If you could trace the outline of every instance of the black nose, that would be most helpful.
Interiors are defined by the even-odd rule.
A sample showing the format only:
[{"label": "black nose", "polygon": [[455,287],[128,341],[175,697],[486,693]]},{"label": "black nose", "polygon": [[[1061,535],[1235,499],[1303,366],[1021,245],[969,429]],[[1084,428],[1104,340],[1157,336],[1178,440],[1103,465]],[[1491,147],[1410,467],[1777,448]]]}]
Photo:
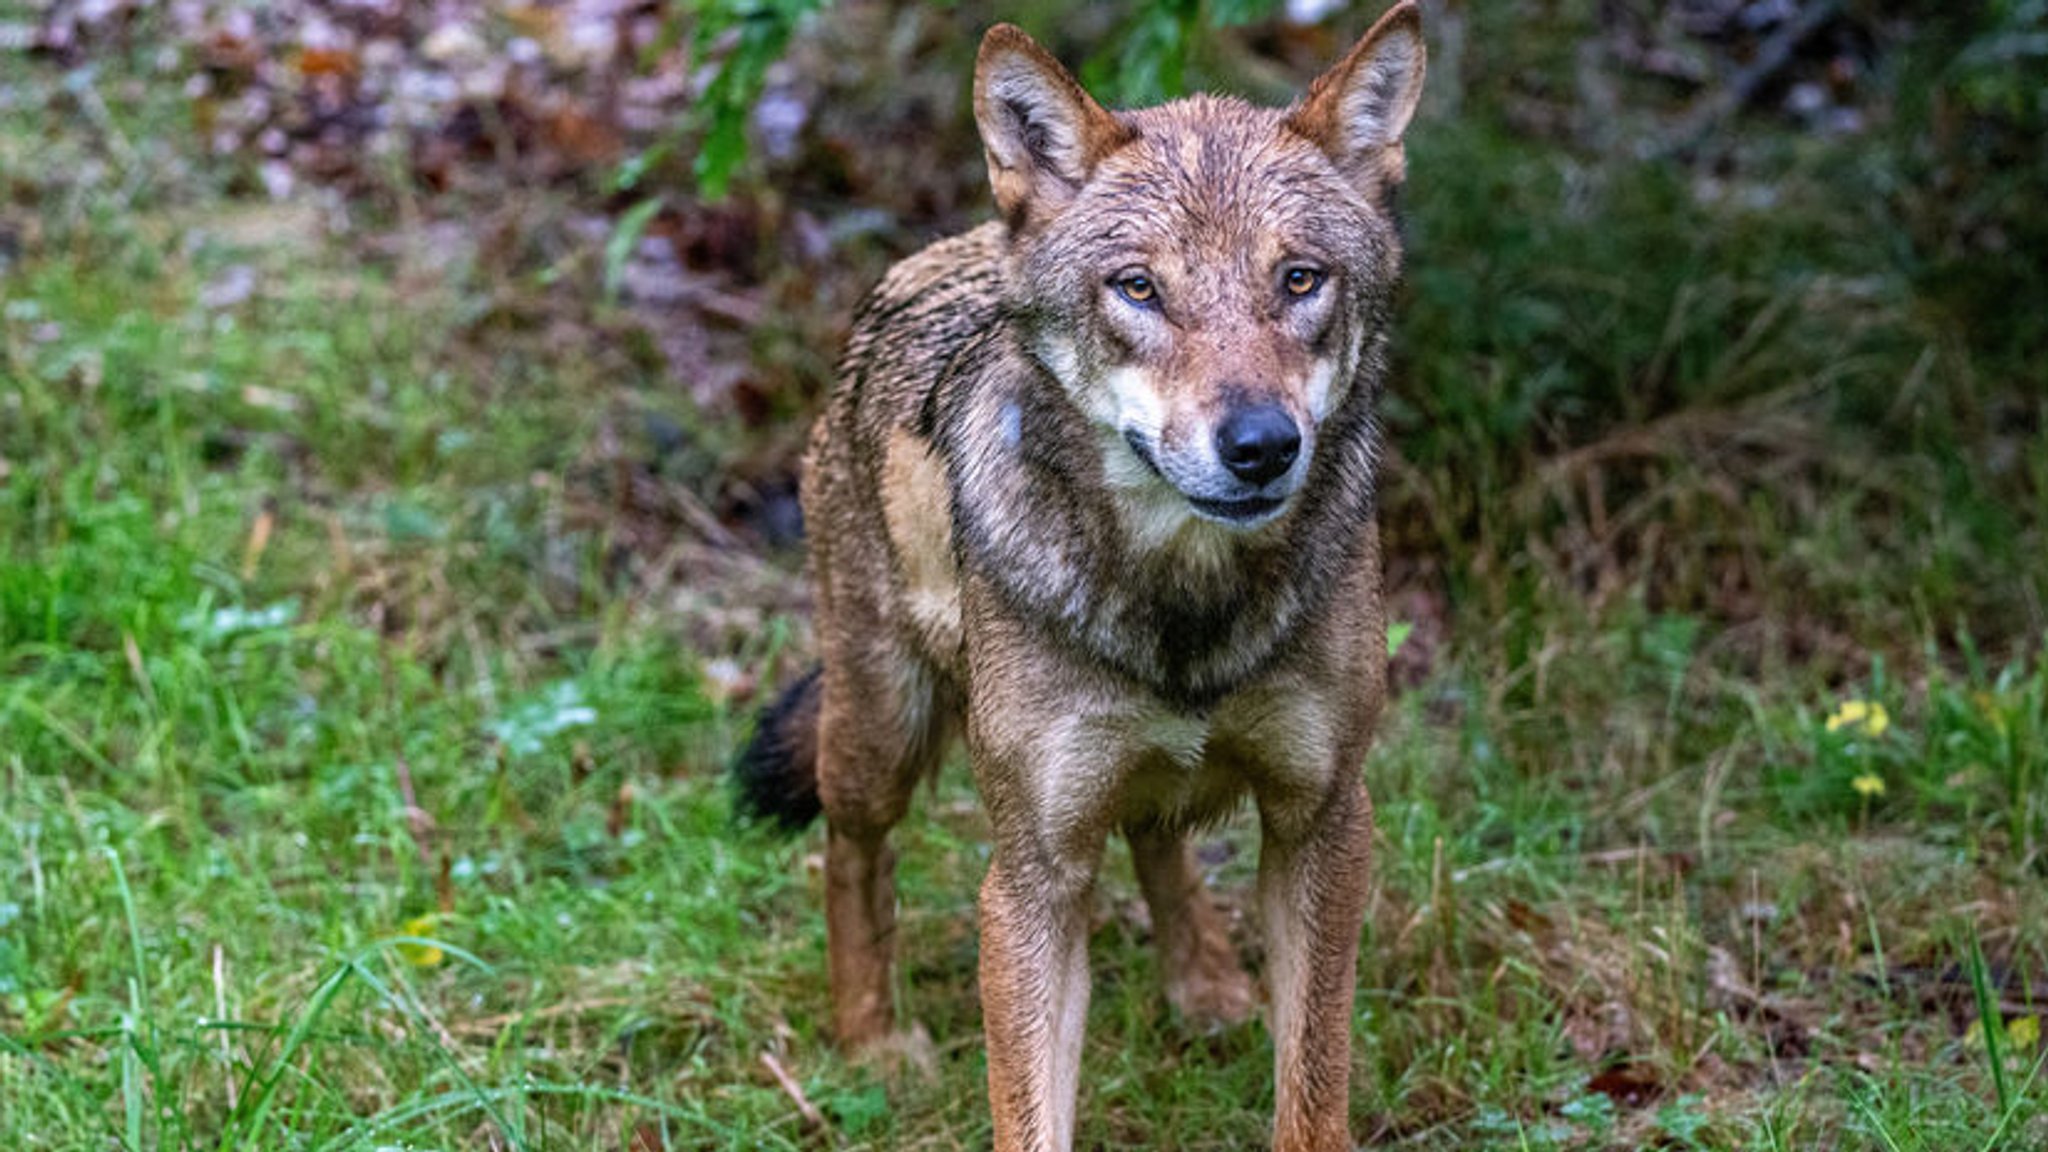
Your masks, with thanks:
[{"label": "black nose", "polygon": [[1275,404],[1263,404],[1238,409],[1229,414],[1215,432],[1215,443],[1220,460],[1232,474],[1253,485],[1262,485],[1286,472],[1297,458],[1301,441],[1298,427],[1285,410]]}]

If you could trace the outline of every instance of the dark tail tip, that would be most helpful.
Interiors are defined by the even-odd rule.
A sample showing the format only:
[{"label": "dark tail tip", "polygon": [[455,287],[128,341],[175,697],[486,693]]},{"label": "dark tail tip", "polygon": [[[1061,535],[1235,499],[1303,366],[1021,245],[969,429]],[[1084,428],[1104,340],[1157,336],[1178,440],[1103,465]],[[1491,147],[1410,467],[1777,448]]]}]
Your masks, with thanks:
[{"label": "dark tail tip", "polygon": [[753,737],[731,768],[735,816],[743,822],[769,824],[789,834],[802,830],[821,814],[817,776],[818,713],[822,694],[821,668],[814,668],[782,692],[762,714]]}]

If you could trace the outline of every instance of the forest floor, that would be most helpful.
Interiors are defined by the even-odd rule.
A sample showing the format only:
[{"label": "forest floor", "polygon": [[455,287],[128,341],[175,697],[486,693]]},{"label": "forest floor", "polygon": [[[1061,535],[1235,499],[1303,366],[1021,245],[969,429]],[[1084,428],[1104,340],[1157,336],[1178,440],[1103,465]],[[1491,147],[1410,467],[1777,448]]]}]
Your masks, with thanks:
[{"label": "forest floor", "polygon": [[[721,773],[766,692],[810,660],[793,464],[855,299],[892,258],[977,218],[981,163],[961,106],[980,9],[848,3],[798,37],[763,106],[804,115],[717,206],[677,192],[686,140],[650,128],[683,94],[655,69],[620,88],[564,63],[592,39],[523,9],[380,56],[404,5],[337,5],[330,33],[282,48],[228,5],[0,4],[0,1147],[27,1149],[946,1149],[986,1147],[973,907],[988,842],[965,770],[954,764],[900,832],[903,1008],[935,1041],[928,1070],[853,1065],[828,1042],[818,831],[790,842],[731,826]],[[1969,185],[1920,192],[1876,22],[1836,15],[1803,34],[1782,75],[1716,112],[1722,38],[1602,25],[1588,53],[1484,23],[1448,28],[1410,149],[1410,282],[1400,318],[1385,507],[1399,687],[1366,773],[1378,810],[1377,885],[1359,971],[1352,1129],[1374,1147],[1528,1149],[2048,1148],[2048,615],[2048,401],[2022,318],[1978,306],[2002,236],[1980,220],[1961,258],[1923,214],[1967,201]],[[1264,1027],[1198,1033],[1165,1008],[1128,861],[1112,852],[1096,904],[1081,1147],[1262,1147],[1273,1095]],[[1256,830],[1241,816],[1200,846],[1254,969]],[[1253,29],[1230,42],[1284,64],[1251,86],[1296,83],[1342,46],[1333,32]],[[371,81],[426,101],[411,134],[358,131]],[[578,82],[476,89],[489,60],[525,53]],[[1723,142],[1646,161],[1642,140],[1677,133]]]}]

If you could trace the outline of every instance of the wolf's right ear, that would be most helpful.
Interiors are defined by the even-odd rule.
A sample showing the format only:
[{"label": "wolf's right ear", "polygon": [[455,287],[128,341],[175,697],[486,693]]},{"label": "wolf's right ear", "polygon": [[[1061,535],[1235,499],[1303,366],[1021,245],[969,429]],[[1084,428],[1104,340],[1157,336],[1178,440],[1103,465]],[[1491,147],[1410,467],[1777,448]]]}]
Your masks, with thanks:
[{"label": "wolf's right ear", "polygon": [[1424,82],[1426,57],[1419,11],[1413,0],[1402,0],[1380,18],[1344,59],[1315,81],[1287,118],[1288,126],[1317,143],[1368,200],[1381,204],[1406,175],[1402,135],[1417,107]]},{"label": "wolf's right ear", "polygon": [[974,113],[985,148],[992,188],[999,212],[1014,229],[1038,210],[1055,210],[1070,201],[1101,159],[1131,138],[1131,131],[1089,96],[1057,60],[1018,27],[999,23],[986,33],[979,51],[973,93]]}]

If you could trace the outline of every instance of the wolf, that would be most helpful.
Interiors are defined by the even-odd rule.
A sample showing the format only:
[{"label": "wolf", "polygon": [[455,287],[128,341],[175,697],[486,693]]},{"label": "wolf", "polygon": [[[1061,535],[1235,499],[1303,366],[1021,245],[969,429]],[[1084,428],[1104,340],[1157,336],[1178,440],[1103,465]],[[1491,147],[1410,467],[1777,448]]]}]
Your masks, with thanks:
[{"label": "wolf", "polygon": [[1265,999],[1277,1057],[1273,1148],[1289,1152],[1347,1148],[1351,1013],[1371,854],[1372,814],[1360,770],[1384,696],[1386,648],[1374,482],[1391,310],[1402,254],[1392,204],[1405,173],[1402,139],[1424,84],[1425,52],[1417,6],[1403,0],[1289,108],[1202,95],[1131,112],[1106,110],[1045,50],[1013,25],[990,28],[979,50],[972,99],[999,218],[897,263],[857,311],[836,387],[812,435],[802,477],[822,665],[772,704],[735,768],[740,812],[798,828],[823,811],[829,975],[837,1039],[858,1051],[899,1037],[892,985],[895,897],[890,833],[955,739],[963,736],[994,841],[979,900],[979,977],[995,1148],[1002,1152],[1071,1148],[1089,978],[1086,950],[1094,882],[1109,837],[1125,838],[1152,918],[1168,1002],[1193,1022],[1230,1024],[1249,1017],[1260,999],[1201,880],[1188,837],[1251,797],[1261,823],[1256,902],[1265,942]]}]

